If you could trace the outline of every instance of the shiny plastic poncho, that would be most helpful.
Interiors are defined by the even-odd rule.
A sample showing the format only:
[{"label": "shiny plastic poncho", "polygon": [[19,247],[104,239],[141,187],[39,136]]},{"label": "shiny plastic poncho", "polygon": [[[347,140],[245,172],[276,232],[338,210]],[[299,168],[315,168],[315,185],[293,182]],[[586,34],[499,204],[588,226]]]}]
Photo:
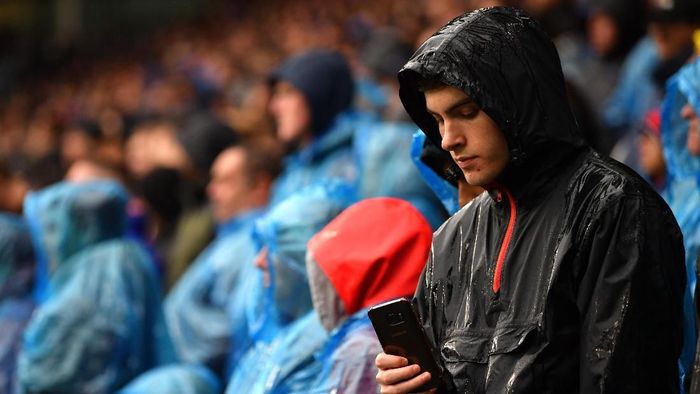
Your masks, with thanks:
[{"label": "shiny plastic poncho", "polygon": [[276,393],[305,392],[322,368],[313,357],[328,337],[313,309],[305,266],[306,245],[309,239],[355,199],[354,188],[344,183],[328,180],[322,183],[302,189],[271,209],[267,215],[256,223],[255,236],[260,246],[268,249],[268,260],[269,286],[264,290],[261,314],[250,318],[250,322],[253,344],[235,365],[226,393]]},{"label": "shiny plastic poncho", "polygon": [[696,284],[696,262],[700,248],[700,157],[694,156],[688,151],[686,144],[688,133],[688,122],[681,117],[681,109],[689,102],[696,113],[700,113],[700,61],[696,60],[682,68],[667,84],[667,93],[662,109],[662,119],[661,136],[668,173],[665,190],[661,193],[670,206],[683,233],[686,254],[685,259],[687,278],[687,285],[684,302],[684,344],[680,362],[682,375],[689,373],[694,357],[697,334],[695,323],[694,297]]},{"label": "shiny plastic poncho", "polygon": [[118,391],[118,394],[219,394],[221,390],[221,385],[218,378],[209,370],[201,365],[191,364],[174,364],[153,369],[143,374],[122,389]]},{"label": "shiny plastic poncho", "polygon": [[354,143],[360,169],[360,177],[359,192],[361,198],[380,197],[396,197],[410,202],[424,215],[434,229],[438,228],[448,216],[440,201],[435,194],[421,176],[420,172],[412,162],[411,153],[412,136],[415,130],[415,125],[406,123],[377,122],[361,128],[355,133]]},{"label": "shiny plastic poncho", "polygon": [[429,224],[416,208],[406,201],[394,198],[381,197],[368,199],[358,202],[344,211],[308,242],[307,263],[314,306],[324,327],[329,331],[329,338],[316,356],[323,369],[308,392],[321,393],[368,393],[377,392],[375,358],[382,350],[367,315],[367,308],[388,300],[412,295],[415,291],[419,277],[427,259],[432,237],[432,232]]},{"label": "shiny plastic poncho", "polygon": [[34,254],[28,229],[20,217],[14,215],[0,213],[0,334],[0,388],[0,392],[11,394],[17,392],[16,363],[23,331],[34,309],[34,303],[33,298]]},{"label": "shiny plastic poncho", "polygon": [[642,178],[618,163],[594,152],[583,143],[568,104],[558,55],[551,41],[534,20],[518,10],[498,7],[479,10],[456,18],[427,40],[399,73],[401,99],[413,120],[439,147],[441,139],[437,123],[425,109],[425,97],[418,87],[420,77],[437,80],[464,91],[499,127],[508,142],[510,161],[485,192],[463,207],[434,234],[432,250],[414,299],[426,332],[440,354],[446,370],[445,391],[476,393],[648,393],[677,392],[680,386],[677,360],[682,346],[682,304],[685,281],[682,236],[670,209]]},{"label": "shiny plastic poncho", "polygon": [[206,365],[218,375],[222,375],[227,355],[236,344],[231,342],[231,331],[232,323],[229,318],[229,303],[245,306],[245,301],[236,298],[248,296],[231,297],[244,282],[253,279],[246,275],[246,266],[251,266],[256,252],[256,247],[252,237],[253,224],[262,214],[262,210],[254,210],[239,215],[218,226],[216,238],[196,259],[170,292],[165,301],[165,312],[167,327],[181,361]]},{"label": "shiny plastic poncho", "polygon": [[111,393],[140,373],[162,362],[171,360],[172,349],[163,327],[159,285],[148,254],[139,243],[125,239],[125,192],[118,184],[110,182],[92,182],[77,184],[61,183],[29,195],[25,202],[25,213],[31,228],[33,241],[41,258],[36,278],[47,284],[40,294],[41,302],[26,329],[18,364],[18,374],[23,390],[32,392]]}]

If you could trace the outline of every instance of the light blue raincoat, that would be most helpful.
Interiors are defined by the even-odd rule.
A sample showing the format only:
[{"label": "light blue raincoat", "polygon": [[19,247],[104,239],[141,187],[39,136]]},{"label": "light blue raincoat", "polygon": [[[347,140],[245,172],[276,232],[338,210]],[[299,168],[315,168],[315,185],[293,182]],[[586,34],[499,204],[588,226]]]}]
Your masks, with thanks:
[{"label": "light blue raincoat", "polygon": [[264,290],[263,302],[259,305],[263,312],[248,317],[254,342],[252,346],[235,365],[226,393],[306,393],[322,368],[314,356],[326,341],[327,335],[313,309],[305,266],[306,243],[316,233],[355,199],[354,187],[328,179],[321,184],[313,185],[294,194],[276,206],[262,219],[256,223],[255,236],[259,244],[268,248],[268,269],[270,280],[269,288]]},{"label": "light blue raincoat", "polygon": [[696,112],[700,115],[700,59],[683,67],[667,82],[667,92],[662,109],[661,138],[668,171],[667,185],[662,194],[671,208],[683,234],[686,256],[687,284],[684,305],[684,343],[680,359],[681,377],[689,373],[693,361],[697,336],[695,324],[695,311],[693,301],[696,283],[696,260],[700,251],[700,157],[691,155],[686,146],[689,124],[681,116],[681,109],[689,102]]},{"label": "light blue raincoat", "polygon": [[24,391],[35,392],[111,393],[145,370],[172,359],[172,349],[162,321],[160,290],[150,257],[140,244],[126,239],[126,195],[122,187],[114,182],[101,181],[81,184],[60,183],[29,195],[25,201],[25,212],[38,256],[37,279],[40,287],[36,294],[39,304],[25,332],[18,364],[18,376]]},{"label": "light blue raincoat", "polygon": [[253,223],[263,214],[262,210],[253,210],[237,216],[218,226],[216,239],[200,254],[169,294],[165,301],[165,313],[167,326],[181,361],[204,364],[218,374],[222,373],[227,354],[239,343],[231,343],[231,331],[232,323],[229,317],[229,303],[235,304],[230,308],[234,318],[243,318],[244,314],[242,309],[248,294],[238,294],[238,288],[258,276],[250,274],[254,269],[253,260],[257,251],[252,236]]},{"label": "light blue raincoat", "polygon": [[17,392],[16,365],[22,334],[34,308],[34,302],[32,297],[34,269],[34,254],[28,229],[20,217],[13,215],[0,213],[0,393],[11,394]]}]

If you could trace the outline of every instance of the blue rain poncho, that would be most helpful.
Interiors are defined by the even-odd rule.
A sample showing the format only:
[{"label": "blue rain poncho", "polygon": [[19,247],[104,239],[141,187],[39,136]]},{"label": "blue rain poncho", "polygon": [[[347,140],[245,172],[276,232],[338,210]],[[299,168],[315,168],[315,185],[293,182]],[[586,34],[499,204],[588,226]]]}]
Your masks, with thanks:
[{"label": "blue rain poncho", "polygon": [[422,171],[431,169],[419,169],[412,162],[412,145],[413,135],[416,128],[414,124],[402,123],[377,122],[361,128],[355,133],[355,147],[360,165],[360,176],[359,193],[361,198],[380,197],[396,197],[410,202],[422,213],[435,230],[449,217],[437,196],[437,189],[434,193],[422,176]]},{"label": "blue rain poncho", "polygon": [[[229,318],[229,313],[234,314],[234,318],[243,317],[242,309],[248,294],[232,295],[237,293],[237,289],[251,279],[249,272],[254,270],[253,262],[257,249],[252,237],[253,224],[262,214],[262,210],[253,210],[237,216],[218,226],[216,239],[200,254],[169,294],[165,302],[165,313],[167,326],[179,356],[182,361],[207,365],[218,374],[222,373],[226,356],[233,348],[246,343],[245,339],[236,343],[231,343],[231,328],[233,324]],[[229,303],[236,304],[229,311]]]},{"label": "blue rain poncho", "polygon": [[355,199],[354,189],[350,185],[326,179],[322,184],[313,185],[294,194],[276,206],[262,219],[256,223],[255,236],[260,246],[268,249],[268,261],[269,285],[264,291],[260,314],[251,318],[253,345],[240,359],[234,369],[226,393],[275,393],[306,392],[321,369],[314,356],[328,337],[313,310],[305,264],[306,242],[318,231]]},{"label": "blue rain poncho", "polygon": [[668,172],[667,185],[662,194],[671,208],[683,234],[686,258],[687,283],[684,302],[684,342],[680,360],[681,373],[682,377],[689,373],[693,360],[696,341],[695,312],[693,301],[696,283],[696,262],[700,248],[700,157],[691,155],[686,146],[689,124],[681,116],[681,109],[688,103],[692,106],[695,112],[700,114],[700,59],[685,66],[668,81],[667,92],[662,109],[662,117],[661,136]]},{"label": "blue rain poncho", "polygon": [[21,218],[13,215],[0,213],[0,334],[0,388],[0,393],[17,393],[16,364],[23,331],[34,309],[32,290],[34,271],[34,254],[28,229]]},{"label": "blue rain poncho", "polygon": [[101,181],[81,184],[61,183],[29,195],[25,201],[25,210],[38,256],[37,280],[45,285],[37,295],[40,302],[25,332],[18,365],[18,374],[23,390],[30,392],[110,393],[142,372],[172,358],[172,349],[163,324],[158,281],[148,254],[140,244],[126,239],[126,195],[122,187],[114,182]]},{"label": "blue rain poncho", "polygon": [[135,380],[119,391],[118,394],[218,394],[221,390],[221,385],[217,377],[209,370],[203,366],[190,364],[178,364],[156,368],[140,376]]}]

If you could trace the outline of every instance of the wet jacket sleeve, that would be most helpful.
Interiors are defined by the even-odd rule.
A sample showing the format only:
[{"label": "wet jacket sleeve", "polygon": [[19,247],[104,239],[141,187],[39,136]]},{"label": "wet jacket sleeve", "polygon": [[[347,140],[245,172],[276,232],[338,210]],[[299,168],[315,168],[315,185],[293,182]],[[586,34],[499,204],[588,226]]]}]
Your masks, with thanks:
[{"label": "wet jacket sleeve", "polygon": [[662,202],[633,196],[609,204],[585,230],[582,246],[579,250],[581,266],[575,267],[574,272],[579,287],[576,291],[577,303],[581,319],[580,388],[581,393],[663,393],[678,392],[679,378],[677,363],[682,343],[682,309],[685,280],[682,238],[677,225]]}]

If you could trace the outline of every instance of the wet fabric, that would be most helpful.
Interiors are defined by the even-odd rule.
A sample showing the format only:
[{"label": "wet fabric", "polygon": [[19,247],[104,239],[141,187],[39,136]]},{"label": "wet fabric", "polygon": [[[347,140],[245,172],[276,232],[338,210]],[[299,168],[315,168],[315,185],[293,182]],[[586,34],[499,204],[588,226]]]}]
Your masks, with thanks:
[{"label": "wet fabric", "polygon": [[141,245],[126,238],[125,192],[117,183],[103,181],[77,184],[61,183],[29,195],[25,201],[25,214],[31,227],[33,241],[41,257],[37,276],[45,281],[46,286],[40,297],[41,302],[27,326],[18,363],[18,375],[23,391],[35,392],[107,393],[112,392],[149,368],[172,360],[172,349],[163,325],[157,276],[148,254]]},{"label": "wet fabric", "polygon": [[682,236],[668,206],[644,180],[625,167],[590,150],[582,142],[567,103],[558,57],[551,42],[532,19],[517,10],[491,7],[455,19],[426,41],[399,74],[402,101],[417,125],[439,145],[440,135],[436,124],[425,110],[425,99],[416,86],[419,75],[460,88],[494,120],[506,137],[512,159],[494,183],[451,218],[434,234],[432,250],[414,299],[426,330],[447,369],[445,390],[472,393],[577,393],[646,393],[677,392],[679,387],[678,358],[682,343],[682,301],[685,282]]},{"label": "wet fabric", "polygon": [[257,250],[252,237],[253,223],[263,214],[260,209],[241,214],[218,226],[216,239],[196,259],[168,295],[165,301],[165,316],[168,329],[181,361],[206,365],[218,374],[222,374],[227,354],[234,345],[231,341],[231,322],[229,318],[229,302],[241,304],[241,300],[232,299],[231,296],[242,283],[250,279],[240,274],[245,273],[244,265],[251,265]]},{"label": "wet fabric", "polygon": [[433,229],[437,229],[448,216],[441,203],[425,181],[419,176],[419,171],[411,161],[411,152],[412,136],[415,130],[415,125],[406,123],[377,122],[377,123],[358,129],[354,136],[357,159],[360,166],[360,180],[359,191],[361,198],[366,198],[382,196],[399,198],[410,202],[427,218]]},{"label": "wet fabric", "polygon": [[689,102],[696,112],[700,114],[700,62],[696,61],[681,69],[668,83],[667,92],[662,109],[661,138],[668,172],[666,186],[662,195],[670,206],[683,233],[685,250],[685,265],[687,277],[687,285],[684,302],[684,345],[680,363],[682,375],[689,373],[694,357],[697,332],[695,321],[695,310],[693,301],[696,284],[696,261],[700,248],[700,157],[692,156],[686,146],[689,123],[681,117],[681,109]]},{"label": "wet fabric", "polygon": [[394,198],[371,198],[359,202],[348,208],[311,239],[308,244],[307,263],[314,305],[323,325],[329,332],[329,338],[317,356],[318,362],[324,367],[313,385],[313,392],[371,393],[379,390],[374,378],[377,372],[374,361],[381,348],[367,315],[367,308],[391,299],[408,296],[414,293],[428,254],[432,237],[431,229],[425,218],[407,201]]},{"label": "wet fabric", "polygon": [[167,366],[156,368],[143,374],[122,389],[118,391],[118,394],[218,394],[221,390],[221,385],[217,377],[209,370],[201,365],[191,364],[174,364]]},{"label": "wet fabric", "polygon": [[0,214],[0,333],[0,392],[10,394],[18,392],[18,383],[16,375],[16,365],[23,331],[34,309],[33,292],[34,254],[28,229],[20,217],[9,214]]},{"label": "wet fabric", "polygon": [[306,245],[309,239],[356,199],[354,186],[334,180],[327,180],[321,183],[302,189],[271,209],[264,217],[256,222],[254,236],[260,248],[266,247],[268,251],[267,262],[269,277],[269,286],[263,290],[262,301],[256,314],[248,317],[253,343],[251,348],[243,354],[234,369],[226,393],[271,393],[275,392],[284,393],[296,392],[303,393],[317,375],[321,367],[315,360],[314,355],[326,340],[327,335],[313,309],[305,265]]}]

